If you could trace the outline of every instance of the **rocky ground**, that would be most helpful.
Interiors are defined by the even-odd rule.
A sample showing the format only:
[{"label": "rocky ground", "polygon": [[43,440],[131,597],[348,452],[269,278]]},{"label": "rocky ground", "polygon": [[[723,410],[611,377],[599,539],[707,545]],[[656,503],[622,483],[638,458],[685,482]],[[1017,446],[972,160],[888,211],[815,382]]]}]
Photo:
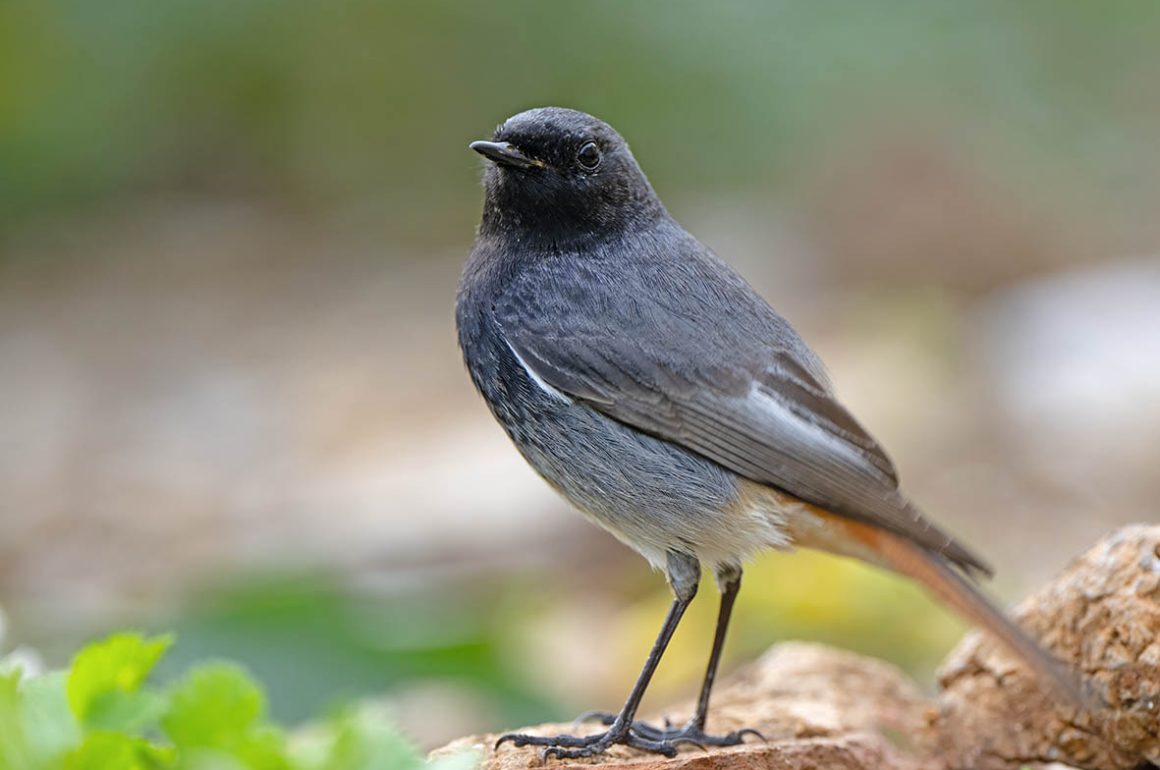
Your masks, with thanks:
[{"label": "rocky ground", "polygon": [[[483,753],[483,770],[518,770],[541,767],[578,767],[623,770],[739,770],[817,768],[861,770],[944,770],[955,768],[1010,770],[1029,764],[1057,763],[1094,770],[1132,770],[1160,764],[1160,560],[1160,526],[1128,526],[1105,538],[1017,608],[1015,617],[1053,653],[1081,674],[1092,707],[1088,711],[1059,706],[1001,647],[978,632],[971,633],[947,659],[940,673],[942,690],[930,699],[897,669],[878,661],[815,645],[789,643],[775,646],[758,661],[718,685],[709,730],[722,733],[748,726],[764,735],[741,746],[705,751],[687,747],[671,760],[616,746],[602,757],[577,760],[542,759],[538,747],[494,747],[495,734],[459,739],[435,754],[472,748]],[[520,730],[544,736],[597,728],[554,723]],[[668,714],[678,720],[692,708],[688,703],[675,705]]]}]

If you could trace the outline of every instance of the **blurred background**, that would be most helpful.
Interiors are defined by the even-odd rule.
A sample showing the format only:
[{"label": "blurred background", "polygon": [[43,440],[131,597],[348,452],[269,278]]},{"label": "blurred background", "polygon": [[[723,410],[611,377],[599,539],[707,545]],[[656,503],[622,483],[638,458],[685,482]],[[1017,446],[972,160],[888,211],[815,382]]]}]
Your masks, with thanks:
[{"label": "blurred background", "polygon": [[[170,666],[214,655],[244,659],[269,686],[275,715],[295,721],[349,696],[383,698],[421,743],[620,705],[659,624],[670,595],[642,560],[572,513],[525,466],[469,385],[455,344],[451,306],[479,211],[481,159],[466,147],[514,112],[549,103],[591,111],[620,129],[674,215],[756,285],[824,356],[842,397],[890,450],[913,497],[998,566],[993,592],[1007,602],[1023,596],[1112,526],[1160,516],[1160,5],[1153,2],[737,2],[733,4],[415,0],[105,0],[7,0],[0,4],[0,604],[7,617],[6,646],[29,645],[55,665],[83,638],[122,626],[177,630],[181,639]],[[892,659],[925,681],[964,627],[909,585],[845,561],[805,554],[766,556],[749,568],[727,654],[733,668],[781,638],[817,639]],[[708,650],[717,601],[707,585],[667,658],[646,707],[652,711],[694,691]]]}]

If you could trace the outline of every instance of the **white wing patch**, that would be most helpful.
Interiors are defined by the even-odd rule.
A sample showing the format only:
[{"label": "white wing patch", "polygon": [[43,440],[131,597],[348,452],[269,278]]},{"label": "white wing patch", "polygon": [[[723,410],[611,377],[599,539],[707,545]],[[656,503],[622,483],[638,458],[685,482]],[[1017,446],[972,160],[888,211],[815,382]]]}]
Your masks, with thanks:
[{"label": "white wing patch", "polygon": [[802,447],[813,447],[831,456],[834,460],[847,465],[866,468],[871,466],[858,450],[817,424],[799,415],[786,406],[784,402],[755,381],[745,401],[745,406],[755,421],[767,426],[774,435],[780,434],[787,443],[796,442]]},{"label": "white wing patch", "polygon": [[573,399],[544,380],[527,364],[511,344],[505,340],[505,341],[513,355],[530,378],[538,387],[550,396],[565,403],[572,403]]}]

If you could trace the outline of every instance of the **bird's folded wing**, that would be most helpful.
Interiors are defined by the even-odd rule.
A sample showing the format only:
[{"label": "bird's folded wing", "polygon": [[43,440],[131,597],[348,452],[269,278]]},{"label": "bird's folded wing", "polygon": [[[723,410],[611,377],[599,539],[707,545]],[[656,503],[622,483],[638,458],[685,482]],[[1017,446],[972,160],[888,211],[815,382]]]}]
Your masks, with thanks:
[{"label": "bird's folded wing", "polygon": [[647,332],[640,336],[608,334],[585,323],[573,332],[553,318],[540,325],[524,303],[517,312],[499,318],[508,343],[526,367],[542,381],[614,419],[691,450],[747,478],[774,486],[817,506],[900,534],[965,568],[990,573],[985,564],[928,521],[899,491],[896,472],[886,454],[837,401],[788,352],[768,348],[758,357],[752,347],[736,362],[705,364],[674,318],[674,334],[658,345]]}]

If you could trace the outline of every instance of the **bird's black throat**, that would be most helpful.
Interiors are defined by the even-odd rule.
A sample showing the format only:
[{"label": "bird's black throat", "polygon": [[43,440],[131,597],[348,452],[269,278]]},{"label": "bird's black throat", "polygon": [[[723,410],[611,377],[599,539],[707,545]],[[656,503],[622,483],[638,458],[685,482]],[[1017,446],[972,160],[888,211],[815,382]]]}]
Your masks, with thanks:
[{"label": "bird's black throat", "polygon": [[645,179],[583,179],[558,175],[549,170],[500,167],[492,165],[486,171],[484,181],[485,197],[479,234],[485,237],[518,242],[525,245],[570,246],[616,237],[652,227],[668,213]]}]

